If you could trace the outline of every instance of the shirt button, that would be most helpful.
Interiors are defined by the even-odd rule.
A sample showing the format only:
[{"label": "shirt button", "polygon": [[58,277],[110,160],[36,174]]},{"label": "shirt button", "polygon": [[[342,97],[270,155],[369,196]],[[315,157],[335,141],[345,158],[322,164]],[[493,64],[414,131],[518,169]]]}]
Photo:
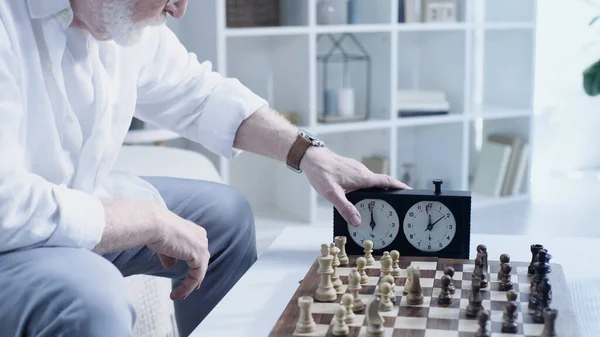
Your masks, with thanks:
[{"label": "shirt button", "polygon": [[66,9],[60,13],[60,17],[65,21],[67,21],[71,19],[71,14],[70,10]]}]

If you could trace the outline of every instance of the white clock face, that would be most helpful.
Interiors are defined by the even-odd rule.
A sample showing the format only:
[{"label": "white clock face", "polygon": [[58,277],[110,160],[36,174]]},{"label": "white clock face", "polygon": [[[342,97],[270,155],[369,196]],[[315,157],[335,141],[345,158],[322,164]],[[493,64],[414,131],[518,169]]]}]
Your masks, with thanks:
[{"label": "white clock face", "polygon": [[422,201],[413,205],[406,213],[403,223],[404,232],[408,241],[416,248],[422,251],[429,252],[436,252],[441,250],[448,246],[452,241],[456,233],[456,222],[453,214],[444,204],[436,201]]},{"label": "white clock face", "polygon": [[377,199],[364,199],[355,204],[361,216],[361,226],[355,227],[348,223],[348,229],[351,237],[356,243],[362,247],[365,240],[371,240],[373,243],[373,249],[377,250],[386,247],[395,239],[399,232],[400,225],[399,218],[396,211],[390,204],[383,200]]}]

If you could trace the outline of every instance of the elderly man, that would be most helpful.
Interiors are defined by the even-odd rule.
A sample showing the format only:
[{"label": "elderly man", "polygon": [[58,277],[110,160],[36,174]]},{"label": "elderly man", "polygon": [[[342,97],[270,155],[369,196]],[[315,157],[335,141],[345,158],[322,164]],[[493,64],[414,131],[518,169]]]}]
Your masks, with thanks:
[{"label": "elderly man", "polygon": [[296,171],[304,173],[314,188],[334,205],[351,224],[358,225],[361,220],[356,208],[344,197],[346,192],[364,187],[410,188],[401,182],[370,172],[362,164],[331,152],[321,142],[293,126],[271,110],[263,100],[234,79],[223,78],[186,51],[171,31],[163,24],[167,14],[179,19],[185,13],[187,0],[5,0],[0,2],[0,330],[3,336],[130,336],[136,315],[125,293],[123,277],[135,274],[157,275],[172,278],[177,321],[181,336],[187,336],[256,260],[253,214],[246,200],[231,187],[209,182],[164,178],[144,178],[112,174],[111,169],[133,116],[174,131],[220,155],[232,158],[240,151],[248,151],[279,160]]}]

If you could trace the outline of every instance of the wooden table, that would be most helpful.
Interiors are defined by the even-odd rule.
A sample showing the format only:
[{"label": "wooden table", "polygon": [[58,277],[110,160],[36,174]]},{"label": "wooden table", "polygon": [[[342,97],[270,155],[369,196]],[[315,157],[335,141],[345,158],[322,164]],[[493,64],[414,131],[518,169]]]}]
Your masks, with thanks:
[{"label": "wooden table", "polygon": [[[246,336],[251,337],[260,337],[267,336],[297,288],[300,281],[312,265],[319,253],[320,244],[332,242],[332,229],[303,227],[288,227],[277,239],[258,261],[197,328],[190,337]],[[486,245],[491,259],[497,259],[501,253],[509,253],[512,261],[528,261],[532,258],[528,247],[533,243],[542,243],[553,256],[552,262],[561,264],[565,272],[582,337],[598,336],[600,331],[600,271],[597,267],[596,255],[596,247],[600,247],[600,239],[532,236],[482,235],[472,234],[471,258],[475,257],[475,247],[481,243]]]}]

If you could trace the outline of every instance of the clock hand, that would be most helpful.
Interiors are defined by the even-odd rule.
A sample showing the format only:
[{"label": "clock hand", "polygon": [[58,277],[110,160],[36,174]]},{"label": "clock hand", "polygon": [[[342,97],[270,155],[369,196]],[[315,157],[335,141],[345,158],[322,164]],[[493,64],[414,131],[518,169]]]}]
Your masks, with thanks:
[{"label": "clock hand", "polygon": [[[429,230],[430,232],[433,228],[433,224],[432,223],[431,216],[432,215],[428,214],[428,224],[425,230],[425,231]],[[427,207],[426,208],[427,210]]]},{"label": "clock hand", "polygon": [[372,229],[373,231],[376,225],[374,221],[373,216],[372,207],[371,210],[371,215],[370,226]]},{"label": "clock hand", "polygon": [[432,229],[434,225],[445,217],[446,216],[443,216],[440,218],[432,224],[431,225]]}]

